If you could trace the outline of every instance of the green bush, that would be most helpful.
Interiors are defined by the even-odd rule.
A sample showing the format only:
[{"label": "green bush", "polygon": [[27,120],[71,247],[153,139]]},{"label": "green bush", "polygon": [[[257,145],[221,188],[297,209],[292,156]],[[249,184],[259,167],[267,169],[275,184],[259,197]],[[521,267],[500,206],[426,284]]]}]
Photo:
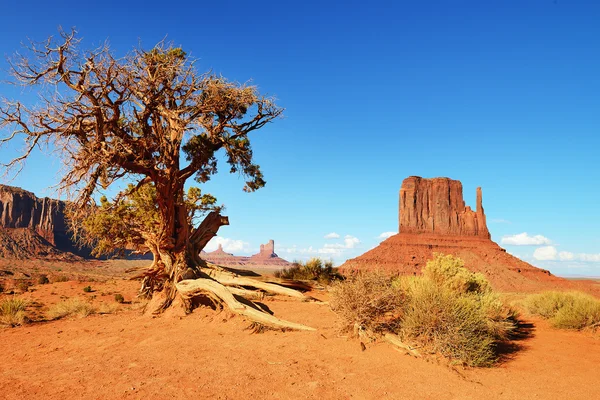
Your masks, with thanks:
[{"label": "green bush", "polygon": [[122,294],[117,293],[117,294],[114,295],[114,298],[117,303],[123,303],[125,300]]},{"label": "green bush", "polygon": [[452,255],[446,255],[435,253],[433,260],[428,261],[423,271],[424,277],[434,282],[438,285],[447,287],[460,293],[482,293],[491,291],[491,287],[483,274],[479,273],[473,273],[465,268],[463,260]]},{"label": "green bush", "polygon": [[516,328],[517,316],[515,311],[505,306],[483,275],[468,271],[461,260],[455,257],[436,254],[433,260],[429,261],[421,276],[397,278],[393,280],[379,273],[366,273],[355,276],[332,286],[331,308],[343,319],[346,329],[350,328],[378,333],[390,332],[399,336],[403,341],[420,347],[427,352],[437,353],[468,366],[491,366],[497,359],[497,343],[508,340]]},{"label": "green bush", "polygon": [[47,276],[45,275],[40,275],[38,278],[38,284],[42,285],[47,284],[50,282]]},{"label": "green bush", "polygon": [[342,279],[341,275],[338,274],[333,267],[333,261],[324,261],[319,258],[313,258],[303,263],[296,260],[291,267],[278,271],[274,273],[275,277],[279,278],[297,280],[314,280],[324,284],[328,284],[335,280]]},{"label": "green bush", "polygon": [[85,317],[89,315],[94,313],[95,311],[92,305],[86,301],[78,298],[72,298],[60,302],[52,306],[49,310],[47,314],[50,319],[58,319],[69,316],[74,316]]},{"label": "green bush", "polygon": [[28,301],[14,297],[12,298],[6,298],[0,302],[0,324],[10,326],[14,326],[23,325],[27,320],[25,313],[25,310],[27,306],[27,302]]},{"label": "green bush", "polygon": [[538,294],[529,296],[525,301],[525,306],[530,313],[537,315],[549,320],[551,324],[557,328],[568,329],[575,329],[579,330],[590,327],[595,328],[600,325],[600,300],[592,296],[578,292],[561,292],[549,291]]},{"label": "green bush", "polygon": [[93,292],[92,291],[92,290],[91,286],[87,286],[83,288],[83,291],[87,293]]}]

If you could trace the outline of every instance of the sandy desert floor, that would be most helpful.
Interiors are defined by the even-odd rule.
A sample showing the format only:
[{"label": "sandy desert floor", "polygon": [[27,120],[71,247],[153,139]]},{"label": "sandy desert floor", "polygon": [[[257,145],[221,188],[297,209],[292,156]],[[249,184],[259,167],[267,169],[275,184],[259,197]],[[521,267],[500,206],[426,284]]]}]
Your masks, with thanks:
[{"label": "sandy desert floor", "polygon": [[[278,317],[317,327],[317,332],[276,332],[251,333],[244,318],[203,308],[185,317],[169,316],[154,318],[142,315],[140,303],[123,304],[117,313],[31,324],[21,327],[0,329],[0,397],[7,399],[122,399],[176,399],[199,398],[224,399],[540,399],[600,399],[600,336],[589,333],[554,330],[544,321],[524,316],[530,334],[515,343],[516,351],[507,354],[497,368],[467,369],[452,367],[442,361],[417,359],[396,350],[385,343],[367,343],[364,352],[358,340],[346,337],[338,331],[336,315],[325,304],[291,301],[277,296],[263,301]],[[138,283],[119,278],[110,280],[105,273],[105,281],[83,282],[73,281],[34,286],[25,296],[39,314],[61,298],[84,297],[96,305],[113,301],[114,293],[122,293],[127,301],[134,300]],[[327,300],[325,292],[311,292],[314,297]],[[82,288],[91,285],[94,292],[84,293]]]}]

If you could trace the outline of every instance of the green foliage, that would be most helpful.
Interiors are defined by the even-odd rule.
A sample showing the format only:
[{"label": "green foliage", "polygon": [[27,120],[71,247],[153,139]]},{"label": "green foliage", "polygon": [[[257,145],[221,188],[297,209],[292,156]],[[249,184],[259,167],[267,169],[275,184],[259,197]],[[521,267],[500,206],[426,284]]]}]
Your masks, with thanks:
[{"label": "green foliage", "polygon": [[95,311],[92,305],[86,301],[82,300],[78,298],[72,298],[60,302],[54,305],[49,309],[47,314],[48,318],[53,319],[58,319],[66,317],[71,316],[85,317],[94,313]]},{"label": "green foliage", "polygon": [[[158,236],[160,232],[161,215],[155,186],[151,184],[145,184],[138,188],[130,184],[116,202],[111,202],[105,197],[100,198],[100,206],[91,208],[88,216],[82,221],[80,233],[82,236],[79,241],[94,248],[92,254],[96,256],[117,254],[127,248],[132,250],[146,243],[144,236]],[[188,212],[188,220],[190,224],[196,223],[198,218],[211,211],[221,211],[223,207],[216,205],[216,198],[209,194],[203,194],[198,187],[190,187],[183,200]]]},{"label": "green foliage", "polygon": [[595,328],[600,326],[600,300],[592,296],[578,292],[561,292],[550,291],[530,296],[525,300],[525,306],[530,313],[538,315],[550,321],[553,326],[564,329],[574,329],[579,330],[590,327]]},{"label": "green foliage", "polygon": [[[344,320],[346,329],[359,324],[359,330],[388,331],[398,335],[405,341],[418,345],[427,351],[439,354],[468,366],[490,366],[497,360],[497,343],[507,340],[516,328],[517,314],[513,309],[504,305],[498,294],[494,292],[483,275],[468,271],[461,260],[455,257],[436,254],[433,260],[428,263],[421,276],[390,279],[379,273],[364,273],[337,284],[332,289],[332,307]],[[371,304],[381,304],[382,298],[384,306],[367,306]]]},{"label": "green foliage", "polygon": [[3,299],[0,303],[0,324],[13,327],[14,326],[23,325],[27,320],[25,313],[26,308],[28,303],[26,300],[14,297],[12,298],[7,298]]},{"label": "green foliage", "polygon": [[485,277],[480,273],[474,273],[468,270],[464,266],[464,261],[461,259],[452,255],[446,255],[435,253],[433,260],[428,261],[423,271],[423,276],[439,285],[447,287],[452,290],[462,293],[483,293],[491,291],[491,287]]},{"label": "green foliage", "polygon": [[92,290],[91,286],[87,286],[83,288],[83,291],[87,293],[93,292],[92,291]]},{"label": "green foliage", "polygon": [[123,295],[119,293],[118,293],[114,295],[114,298],[117,303],[124,303],[125,300]]},{"label": "green foliage", "polygon": [[47,276],[48,275],[40,275],[38,278],[38,284],[42,285],[47,284],[50,282]]},{"label": "green foliage", "polygon": [[323,284],[328,284],[335,280],[342,279],[341,275],[334,271],[333,265],[333,261],[324,261],[319,258],[311,258],[311,259],[303,263],[299,261],[295,261],[291,267],[278,271],[274,273],[275,277],[286,279],[301,280],[315,280]]}]

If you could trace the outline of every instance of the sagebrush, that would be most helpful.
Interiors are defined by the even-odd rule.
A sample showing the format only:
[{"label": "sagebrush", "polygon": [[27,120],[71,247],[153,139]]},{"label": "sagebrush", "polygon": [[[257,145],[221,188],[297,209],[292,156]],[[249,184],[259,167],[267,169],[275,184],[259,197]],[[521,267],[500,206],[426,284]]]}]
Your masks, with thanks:
[{"label": "sagebrush", "polygon": [[590,295],[579,292],[563,292],[549,291],[538,294],[529,296],[525,301],[525,306],[530,313],[537,315],[549,320],[552,325],[557,328],[581,330],[587,328],[596,329],[600,327],[600,300]]},{"label": "sagebrush", "polygon": [[376,335],[385,332],[394,333],[406,342],[419,347],[429,353],[436,353],[468,366],[490,366],[498,359],[497,344],[510,338],[517,325],[517,313],[509,307],[505,306],[483,275],[467,271],[461,259],[450,255],[435,254],[434,259],[427,263],[422,276],[408,277],[393,277],[377,272],[366,272],[357,274],[333,286],[331,306],[344,322],[344,328]]}]

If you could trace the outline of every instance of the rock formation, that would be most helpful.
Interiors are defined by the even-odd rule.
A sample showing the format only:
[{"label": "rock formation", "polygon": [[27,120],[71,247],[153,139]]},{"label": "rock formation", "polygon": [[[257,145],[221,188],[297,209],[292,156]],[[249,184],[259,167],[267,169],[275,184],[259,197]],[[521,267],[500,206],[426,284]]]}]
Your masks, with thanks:
[{"label": "rock formation", "polygon": [[268,244],[260,244],[260,252],[249,257],[245,256],[235,256],[224,251],[221,244],[219,244],[218,249],[212,252],[202,252],[201,257],[206,260],[213,263],[224,266],[238,268],[261,269],[282,269],[290,266],[292,264],[276,255],[274,251],[274,240],[269,240]]},{"label": "rock formation", "polygon": [[465,205],[461,181],[445,178],[424,179],[415,176],[411,176],[403,181],[400,191],[399,212],[399,233],[427,233],[452,236],[475,236],[490,239],[490,235],[486,225],[486,219],[482,204],[482,195],[481,188],[477,188],[477,202],[476,211]]},{"label": "rock formation", "polygon": [[86,253],[87,251],[78,249],[72,240],[65,223],[64,211],[66,203],[59,200],[47,198],[38,198],[32,193],[17,187],[0,185],[0,255],[4,258],[47,258],[76,259],[80,257],[72,253]]},{"label": "rock formation", "polygon": [[5,228],[28,228],[36,232],[53,245],[57,245],[57,236],[66,234],[66,228],[64,218],[64,211],[65,203],[61,201],[48,198],[39,199],[32,193],[19,188],[4,185],[0,185],[0,225]]},{"label": "rock formation", "polygon": [[484,273],[496,289],[510,291],[533,291],[565,285],[566,280],[551,275],[548,271],[537,268],[509,254],[492,240],[486,225],[486,219],[482,203],[482,188],[477,188],[477,203],[475,212],[464,204],[461,181],[444,178],[427,179],[411,176],[403,181],[400,191],[399,208],[399,233],[383,241],[380,245],[358,257],[349,260],[339,267],[341,271],[373,269],[384,270],[397,274],[420,274],[427,261],[432,258],[434,252],[457,255],[463,259],[467,268],[474,271]]}]

